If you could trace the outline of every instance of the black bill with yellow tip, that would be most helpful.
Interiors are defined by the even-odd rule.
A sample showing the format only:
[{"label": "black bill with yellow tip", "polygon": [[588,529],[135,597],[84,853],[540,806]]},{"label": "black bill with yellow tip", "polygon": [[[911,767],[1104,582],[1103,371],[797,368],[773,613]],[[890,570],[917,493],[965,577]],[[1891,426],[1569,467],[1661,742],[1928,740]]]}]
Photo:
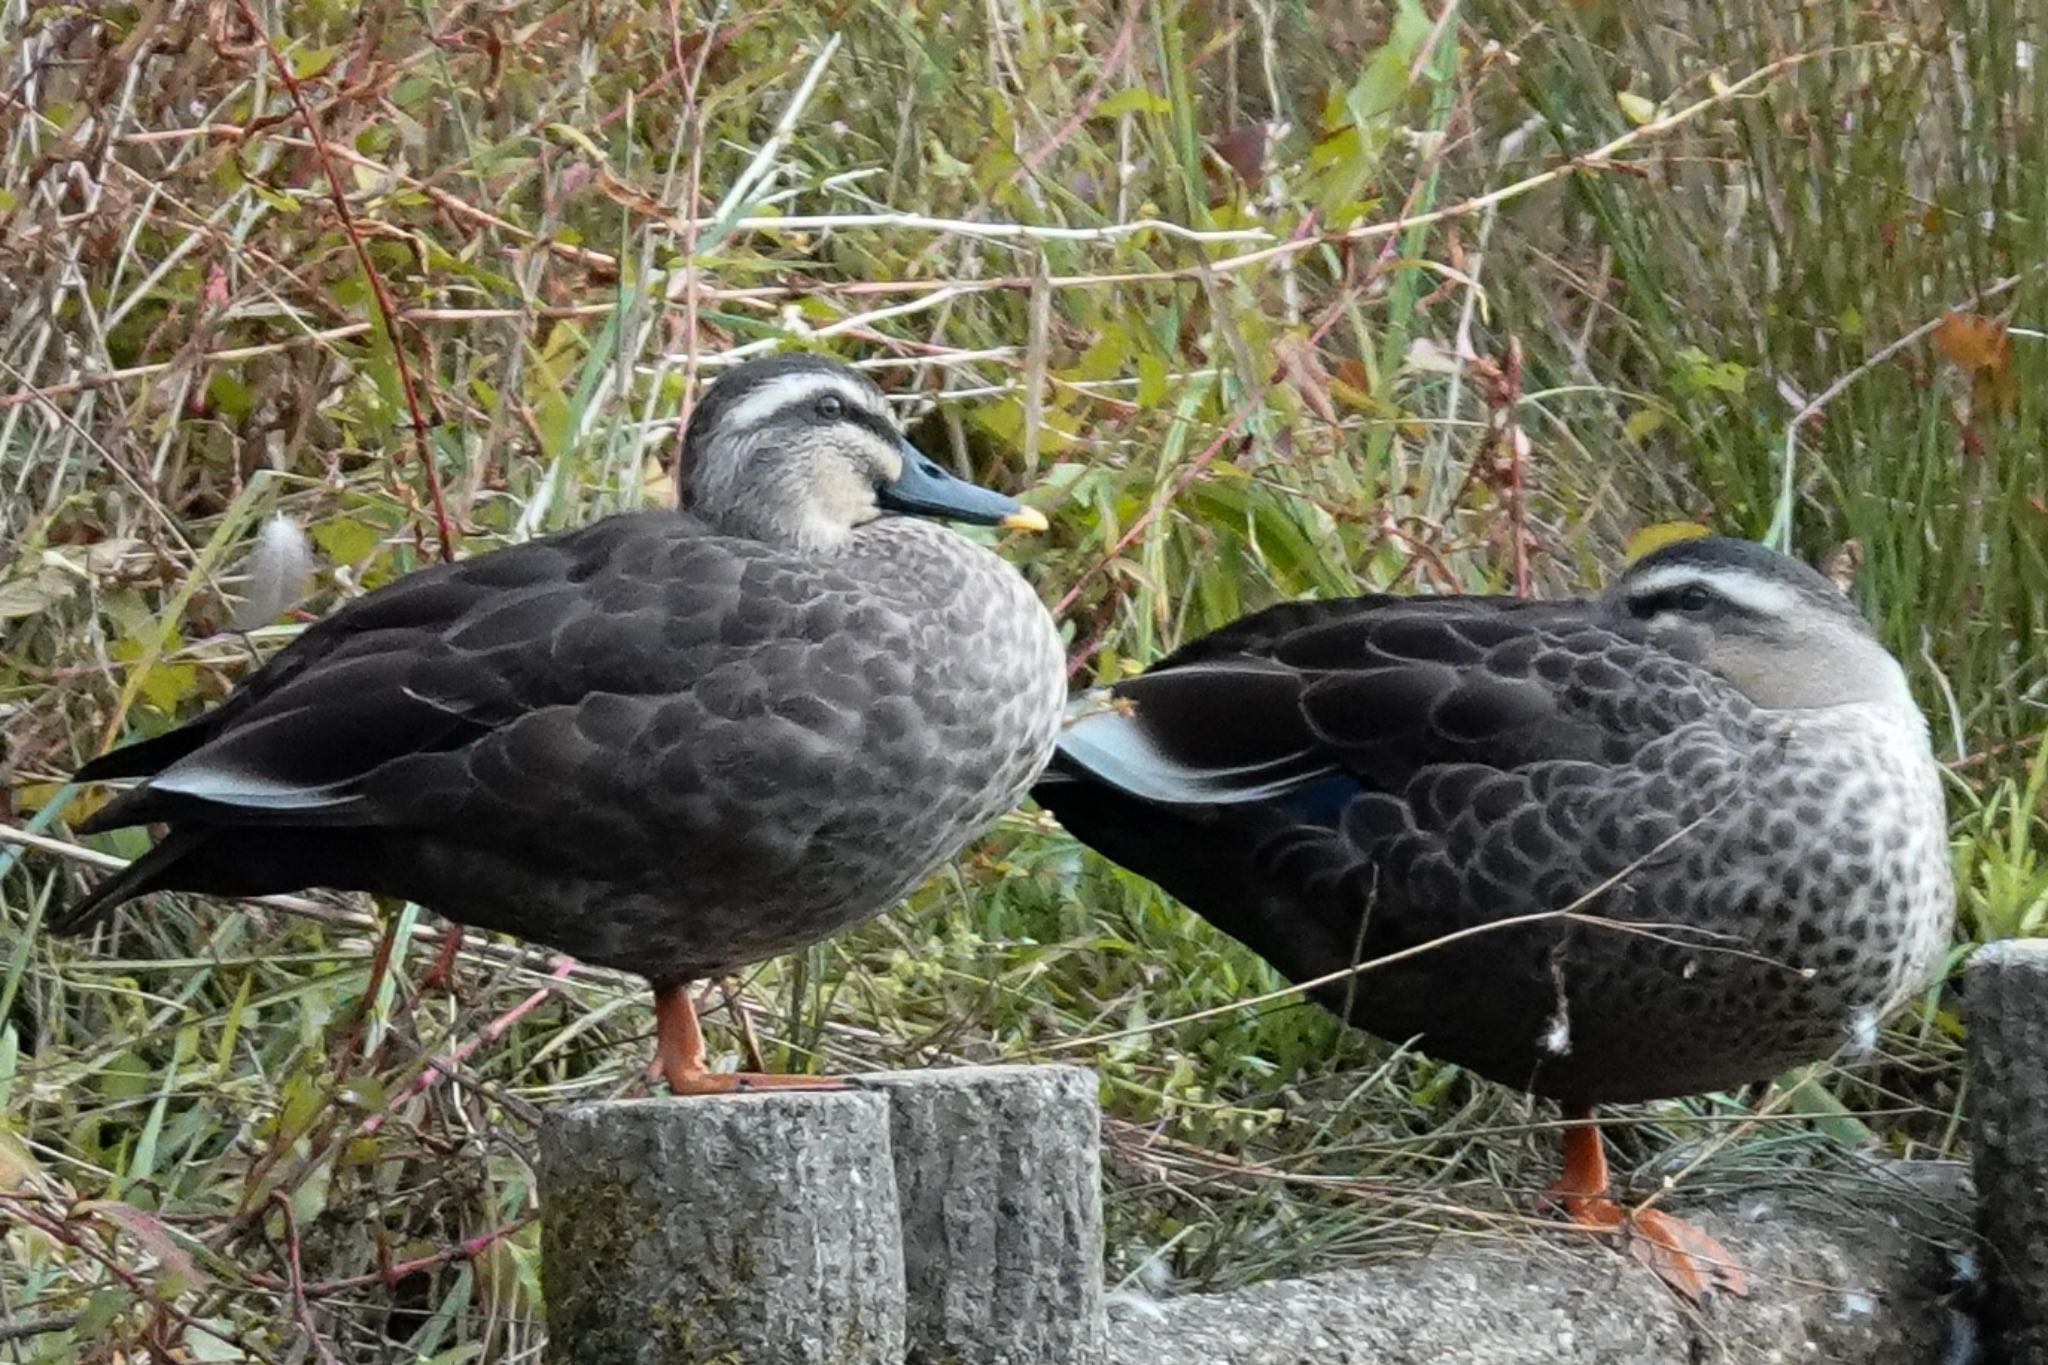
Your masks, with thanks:
[{"label": "black bill with yellow tip", "polygon": [[1043,514],[1000,492],[957,478],[905,440],[901,443],[902,469],[898,477],[878,490],[877,503],[887,511],[1030,531],[1042,531],[1048,526]]}]

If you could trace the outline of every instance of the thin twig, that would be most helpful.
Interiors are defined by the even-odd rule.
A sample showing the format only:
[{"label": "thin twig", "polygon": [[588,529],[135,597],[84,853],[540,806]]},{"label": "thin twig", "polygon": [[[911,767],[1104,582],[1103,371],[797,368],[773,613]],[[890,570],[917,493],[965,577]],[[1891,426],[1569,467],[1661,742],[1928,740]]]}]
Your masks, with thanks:
[{"label": "thin twig", "polygon": [[1764,542],[1783,551],[1789,547],[1798,442],[1802,428],[1852,385],[1938,330],[1951,312],[1971,308],[2008,291],[2042,267],[2037,265],[2002,279],[1959,302],[1880,348],[1857,366],[1844,373],[1796,411],[1787,424],[1781,467],[1778,503]]},{"label": "thin twig", "polygon": [[316,159],[328,183],[334,208],[373,295],[390,347],[412,424],[418,459],[426,484],[439,541],[438,550],[443,561],[454,560],[455,544],[428,435],[428,427],[406,352],[397,308],[355,222],[345,190],[319,122],[305,98],[303,88],[282,53],[253,10],[249,0],[236,0],[239,13],[267,50],[276,74],[287,90],[308,131]]},{"label": "thin twig", "polygon": [[[426,1256],[394,1264],[381,1271],[304,1285],[303,1291],[307,1298],[318,1298],[376,1285],[390,1285],[410,1275],[462,1260],[473,1259],[492,1246],[536,1222],[538,1214],[527,1214],[482,1234],[474,1236]],[[263,1288],[275,1290],[280,1287],[266,1278],[256,1281]]]},{"label": "thin twig", "polygon": [[382,1107],[358,1125],[357,1135],[367,1136],[376,1133],[401,1105],[448,1078],[456,1068],[481,1049],[498,1041],[524,1016],[554,994],[557,984],[569,978],[579,965],[574,959],[563,955],[549,974],[549,981],[493,1020],[475,1035],[443,1056],[429,1059],[421,1072]]},{"label": "thin twig", "polygon": [[[1320,246],[1393,237],[1413,228],[1479,214],[1574,174],[1607,169],[1617,155],[1685,125],[1816,58],[1850,54],[1879,44],[1859,44],[1788,56],[1763,67],[1707,97],[1539,173],[1443,208],[1375,223],[1299,236],[1200,267],[1069,275],[992,277],[978,280],[878,281],[702,291],[703,298],[772,300],[821,294],[1025,292],[1039,286],[1056,290],[1199,280],[1204,270],[1217,277],[1291,257]],[[992,239],[1116,241],[1146,229],[1198,243],[1215,240],[1215,235],[1168,231],[1173,225],[1140,220],[1087,229],[1066,229],[896,214],[816,215],[740,218],[728,225],[731,232],[816,230],[888,232],[912,228]],[[326,170],[338,196],[339,179],[330,162],[335,158],[380,171],[394,183],[433,196],[437,205],[503,233],[572,255],[579,263],[609,271],[621,269],[618,259],[578,247],[542,242],[539,236],[370,158],[321,140]],[[157,374],[173,367],[171,361],[103,372],[0,397],[0,408]],[[385,316],[387,335],[408,318],[458,319],[532,315],[523,310],[445,310],[397,312]],[[217,362],[253,358],[308,343],[309,337],[203,353],[184,362]],[[179,133],[241,139],[250,133],[231,125],[207,125]],[[688,292],[692,265],[687,261],[668,273],[676,290]],[[331,341],[361,334],[367,327],[354,325],[319,332],[319,340]],[[696,230],[700,223],[693,214],[672,216],[667,225],[674,231]],[[1273,241],[1270,231],[1234,230],[1242,240]],[[391,304],[378,276],[370,274],[381,309]],[[598,315],[614,305],[591,306],[583,315]],[[351,218],[342,219],[360,248]],[[660,273],[649,279],[649,287],[659,287]]]},{"label": "thin twig", "polygon": [[1027,176],[1034,175],[1046,159],[1084,125],[1097,106],[1109,92],[1114,79],[1123,67],[1133,48],[1141,4],[1130,3],[1108,51],[1101,62],[1092,85],[1050,137],[1022,158],[1008,178],[1007,184],[1014,185]]},{"label": "thin twig", "polygon": [[79,1313],[67,1313],[23,1319],[8,1323],[0,1323],[0,1344],[16,1342],[36,1336],[72,1330],[84,1317]]},{"label": "thin twig", "polygon": [[95,1239],[83,1236],[70,1220],[46,1214],[27,1199],[11,1191],[0,1190],[0,1204],[15,1218],[96,1263],[134,1296],[189,1331],[198,1331],[243,1351],[245,1359],[276,1365],[275,1359],[227,1327],[202,1322],[156,1292],[156,1288]]},{"label": "thin twig", "polygon": [[281,1213],[284,1227],[285,1255],[288,1278],[287,1289],[294,1313],[306,1341],[310,1343],[324,1365],[339,1365],[313,1316],[304,1285],[299,1234],[290,1202],[280,1190],[272,1194],[272,1200]]}]

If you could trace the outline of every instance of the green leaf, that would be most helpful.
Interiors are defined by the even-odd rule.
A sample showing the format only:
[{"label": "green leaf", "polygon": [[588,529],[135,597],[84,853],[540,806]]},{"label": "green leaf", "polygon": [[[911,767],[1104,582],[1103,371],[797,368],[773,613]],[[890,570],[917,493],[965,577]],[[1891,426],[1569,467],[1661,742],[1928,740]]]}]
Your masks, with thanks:
[{"label": "green leaf", "polygon": [[1109,379],[1123,371],[1130,359],[1135,341],[1123,325],[1113,324],[1104,328],[1097,338],[1062,376],[1070,380],[1086,382]]},{"label": "green leaf", "polygon": [[307,1171],[297,1186],[290,1191],[288,1201],[295,1219],[303,1226],[313,1223],[326,1208],[335,1170],[334,1163],[323,1160]]},{"label": "green leaf", "polygon": [[194,1321],[188,1330],[183,1343],[184,1352],[193,1362],[201,1362],[205,1365],[229,1365],[247,1360],[246,1354],[229,1340],[234,1328],[215,1319]]},{"label": "green leaf", "polygon": [[332,63],[336,55],[342,50],[338,44],[320,47],[300,49],[292,54],[289,63],[295,77],[300,80],[309,80],[324,72]]},{"label": "green leaf", "polygon": [[257,1020],[249,1011],[249,1002],[254,978],[252,973],[243,973],[235,998],[222,1020],[221,1032],[215,1052],[214,1071],[217,1077],[224,1078],[231,1074],[235,1059],[235,1043],[245,1023]]},{"label": "green leaf", "polygon": [[190,663],[159,663],[148,669],[140,684],[140,695],[154,707],[167,713],[176,712],[179,704],[193,695],[198,689],[199,674],[197,666]]},{"label": "green leaf", "polygon": [[[19,1039],[14,1025],[10,1022],[0,1022],[0,1115],[9,1112],[13,1089],[19,1074]],[[0,991],[0,1009],[6,1009],[5,991]],[[4,1182],[4,1174],[0,1174],[0,1182]]]},{"label": "green leaf", "polygon": [[93,1293],[87,1300],[78,1322],[73,1329],[79,1341],[90,1341],[101,1336],[133,1301],[133,1297],[126,1289],[108,1288]]},{"label": "green leaf", "polygon": [[79,588],[79,581],[72,575],[54,567],[44,567],[31,576],[0,583],[0,621],[35,615],[54,605],[71,597]]},{"label": "green leaf", "polygon": [[98,1092],[109,1101],[134,1100],[151,1093],[153,1079],[145,1059],[130,1049],[118,1054],[98,1073],[96,1079]]},{"label": "green leaf", "polygon": [[1631,442],[1639,442],[1662,427],[1666,419],[1663,410],[1653,407],[1645,407],[1635,411],[1624,421],[1624,434]]},{"label": "green leaf", "polygon": [[1736,361],[1715,361],[1697,347],[1687,347],[1678,352],[1680,365],[1679,380],[1682,386],[1693,392],[1719,391],[1738,396],[1742,395],[1746,388],[1749,369]]},{"label": "green leaf", "polygon": [[1142,87],[1130,87],[1101,101],[1093,111],[1095,117],[1112,118],[1134,113],[1164,114],[1172,111],[1172,103],[1167,97]]},{"label": "green leaf", "polygon": [[332,562],[345,565],[358,565],[370,558],[384,536],[384,529],[349,517],[316,524],[308,530],[310,537]]},{"label": "green leaf", "polygon": [[1615,99],[1622,112],[1631,124],[1641,126],[1650,122],[1657,116],[1658,106],[1655,102],[1629,91],[1616,92]]},{"label": "green leaf", "polygon": [[43,1168],[20,1136],[0,1127],[0,1192],[18,1191],[43,1174]]},{"label": "green leaf", "polygon": [[1433,26],[1418,0],[1400,0],[1386,43],[1372,56],[1344,101],[1353,123],[1362,127],[1382,118],[1401,104],[1409,89],[1409,72],[1422,51]]},{"label": "green leaf", "polygon": [[1150,408],[1158,406],[1165,401],[1168,388],[1168,367],[1164,357],[1150,351],[1141,351],[1137,358],[1138,383],[1136,401],[1139,408]]},{"label": "green leaf", "polygon": [[588,135],[574,125],[562,122],[551,122],[546,124],[544,130],[550,138],[574,147],[599,164],[608,162],[607,154]]},{"label": "green leaf", "polygon": [[941,181],[963,180],[971,176],[973,168],[969,163],[962,161],[952,155],[935,135],[926,141],[927,160],[933,175]]},{"label": "green leaf", "polygon": [[1877,1139],[1873,1131],[1817,1079],[1818,1068],[1807,1066],[1787,1077],[1787,1111],[1812,1118],[1816,1129],[1850,1150],[1872,1145]]},{"label": "green leaf", "polygon": [[223,415],[237,421],[246,418],[252,407],[250,391],[242,381],[226,369],[216,369],[207,384],[208,401]]},{"label": "green leaf", "polygon": [[276,1138],[288,1141],[295,1140],[311,1128],[316,1118],[327,1105],[328,1097],[323,1086],[305,1073],[299,1073],[290,1077],[282,1088],[275,1129]]}]

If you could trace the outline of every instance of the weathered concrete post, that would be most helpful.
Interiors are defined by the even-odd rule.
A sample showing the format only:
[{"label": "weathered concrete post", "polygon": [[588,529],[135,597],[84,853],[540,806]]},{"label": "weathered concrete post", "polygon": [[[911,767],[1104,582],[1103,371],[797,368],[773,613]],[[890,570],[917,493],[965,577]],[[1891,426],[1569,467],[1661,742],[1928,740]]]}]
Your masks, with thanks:
[{"label": "weathered concrete post", "polygon": [[1973,955],[1967,974],[1969,1090],[1973,1100],[1973,1157],[1980,1231],[1985,1241],[1991,1297],[1987,1318],[1992,1337],[1992,1360],[2009,1365],[2048,1365],[2048,941],[2010,940],[1990,944]]},{"label": "weathered concrete post", "polygon": [[1099,1365],[1105,1358],[1097,1082],[1092,1072],[1076,1067],[1006,1065],[887,1073],[862,1078],[890,1097],[898,1196],[902,1207],[909,1365]]},{"label": "weathered concrete post", "polygon": [[539,1136],[543,1269],[551,1361],[564,1365],[901,1365],[904,1355],[904,1284],[888,1100],[882,1094],[853,1091],[782,1091],[688,1099],[657,1099],[578,1106],[549,1116]]}]

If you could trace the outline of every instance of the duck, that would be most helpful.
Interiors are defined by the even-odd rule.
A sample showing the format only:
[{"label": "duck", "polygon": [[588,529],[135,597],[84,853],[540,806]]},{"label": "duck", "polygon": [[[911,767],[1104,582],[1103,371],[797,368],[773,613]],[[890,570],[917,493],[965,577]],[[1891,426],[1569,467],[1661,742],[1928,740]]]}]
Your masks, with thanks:
[{"label": "duck", "polygon": [[1654,1207],[1630,1215],[1612,1198],[1595,1108],[1731,1089],[1874,1041],[1881,1017],[1928,984],[1950,941],[1954,909],[1941,774],[1903,669],[1834,582],[1796,559],[1742,539],[1696,535],[1644,553],[1598,595],[1546,602],[1499,596],[1381,594],[1275,605],[1182,646],[1142,673],[1077,699],[1035,798],[1081,843],[1158,885],[1358,1028],[1559,1104],[1565,1119],[1563,1172],[1547,1201],[1578,1223],[1630,1233],[1629,1247],[1688,1299],[1747,1288],[1737,1260],[1704,1232]]},{"label": "duck", "polygon": [[679,1096],[831,1079],[710,1071],[690,986],[813,943],[889,909],[1021,797],[1049,760],[1069,689],[1052,616],[1020,572],[996,553],[938,522],[1043,531],[1046,518],[1010,496],[957,477],[906,441],[877,385],[834,358],[795,352],[748,360],[716,378],[688,418],[677,466],[677,506],[632,512],[402,576],[320,619],[196,719],[85,763],[75,781],[136,780],[78,827],[84,833],[161,824],[154,846],[52,922],[58,933],[81,933],[126,900],[165,889],[241,898],[320,886],[389,896],[649,981],[656,1000],[655,1073]]}]

